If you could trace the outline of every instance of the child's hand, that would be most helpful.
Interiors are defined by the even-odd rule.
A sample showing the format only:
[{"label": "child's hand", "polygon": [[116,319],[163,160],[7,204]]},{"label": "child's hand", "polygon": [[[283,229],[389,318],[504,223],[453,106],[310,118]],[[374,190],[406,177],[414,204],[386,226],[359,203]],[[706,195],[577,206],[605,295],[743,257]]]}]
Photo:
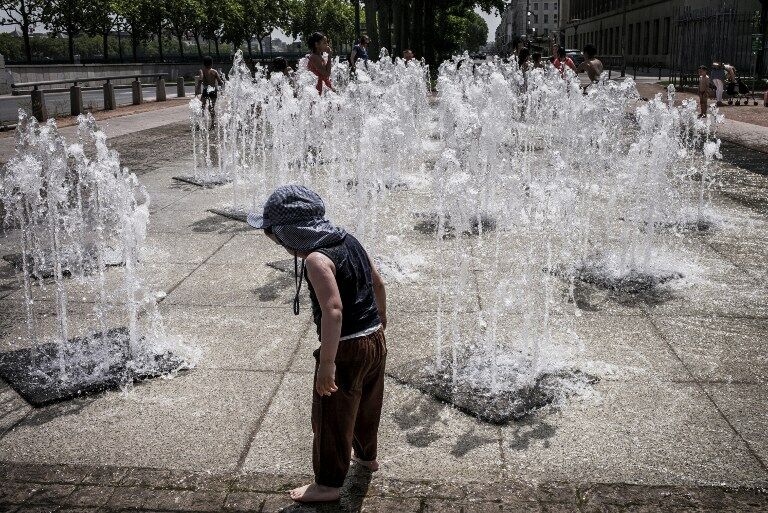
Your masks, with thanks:
[{"label": "child's hand", "polygon": [[321,362],[318,368],[316,382],[315,384],[318,394],[322,396],[329,396],[338,390],[338,388],[335,383],[335,372],[336,368],[335,363],[323,363]]}]

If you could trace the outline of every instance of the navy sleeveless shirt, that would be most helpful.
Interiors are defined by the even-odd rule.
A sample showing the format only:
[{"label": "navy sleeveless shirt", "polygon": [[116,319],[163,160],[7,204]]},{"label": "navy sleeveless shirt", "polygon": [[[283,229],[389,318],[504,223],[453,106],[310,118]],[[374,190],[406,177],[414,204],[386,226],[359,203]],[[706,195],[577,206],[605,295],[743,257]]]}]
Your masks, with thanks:
[{"label": "navy sleeveless shirt", "polygon": [[[336,245],[315,250],[325,255],[334,263],[336,270],[336,280],[339,290],[342,303],[342,320],[341,337],[357,333],[374,327],[381,323],[379,316],[372,284],[372,272],[368,255],[360,243],[351,234],[346,234],[344,240]],[[307,283],[310,295],[314,320],[317,327],[318,336],[320,336],[322,311],[311,283],[307,278]]]}]

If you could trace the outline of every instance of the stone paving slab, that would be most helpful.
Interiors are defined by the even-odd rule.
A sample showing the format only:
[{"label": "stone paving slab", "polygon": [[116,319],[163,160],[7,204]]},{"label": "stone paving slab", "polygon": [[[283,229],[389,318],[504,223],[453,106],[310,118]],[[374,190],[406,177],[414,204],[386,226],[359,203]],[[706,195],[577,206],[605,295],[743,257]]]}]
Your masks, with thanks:
[{"label": "stone paving slab", "polygon": [[549,412],[543,411],[523,421],[502,427],[504,459],[507,475],[515,481],[528,477],[534,480],[580,481],[590,479],[602,482],[627,482],[658,485],[675,483],[704,484],[738,483],[758,487],[768,486],[763,462],[755,457],[751,449],[731,427],[697,384],[688,383],[602,381],[594,385],[592,395],[569,400],[567,407]]},{"label": "stone paving slab", "polygon": [[279,511],[308,513],[391,512],[461,512],[625,512],[763,512],[768,500],[765,492],[748,487],[690,486],[659,487],[625,484],[543,482],[534,485],[512,481],[470,482],[458,485],[427,479],[412,480],[390,479],[375,475],[353,466],[338,502],[315,505],[297,505],[287,498],[287,490],[303,483],[307,477],[294,474],[227,473],[213,474],[184,471],[171,472],[139,467],[97,467],[70,465],[18,464],[3,462],[0,468],[0,507],[9,512],[32,511],[98,511],[103,513],[125,511],[205,512],[244,511],[271,513]]},{"label": "stone paving slab", "polygon": [[276,385],[273,373],[246,371],[217,372],[204,369],[197,369],[170,379],[161,379],[138,384],[129,393],[112,392],[93,397],[75,400],[32,411],[12,430],[5,433],[0,444],[0,460],[105,465],[143,464],[170,468],[225,470],[234,468],[254,422],[265,408]]}]

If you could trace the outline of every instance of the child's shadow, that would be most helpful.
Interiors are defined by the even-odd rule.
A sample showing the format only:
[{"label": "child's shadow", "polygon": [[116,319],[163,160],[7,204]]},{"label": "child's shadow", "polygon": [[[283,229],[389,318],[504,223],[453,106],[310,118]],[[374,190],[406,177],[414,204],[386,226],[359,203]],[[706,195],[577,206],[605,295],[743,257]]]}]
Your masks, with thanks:
[{"label": "child's shadow", "polygon": [[[371,471],[361,465],[352,464],[350,468],[341,490],[341,496],[339,501],[333,502],[309,504],[305,504],[295,503],[279,510],[280,513],[355,513],[361,510],[363,502],[368,490],[372,477]],[[268,513],[265,509],[264,513]]]}]

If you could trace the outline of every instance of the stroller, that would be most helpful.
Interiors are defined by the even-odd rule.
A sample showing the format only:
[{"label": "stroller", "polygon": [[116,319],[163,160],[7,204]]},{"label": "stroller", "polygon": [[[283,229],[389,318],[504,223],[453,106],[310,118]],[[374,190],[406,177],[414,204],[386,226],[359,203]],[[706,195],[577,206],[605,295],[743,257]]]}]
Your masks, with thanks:
[{"label": "stroller", "polygon": [[[738,76],[735,81],[729,81],[726,87],[726,91],[729,97],[728,101],[728,105],[733,105],[735,100],[735,105],[748,105],[749,101],[747,97],[751,92],[743,81]],[[755,100],[755,106],[757,103]]]}]

